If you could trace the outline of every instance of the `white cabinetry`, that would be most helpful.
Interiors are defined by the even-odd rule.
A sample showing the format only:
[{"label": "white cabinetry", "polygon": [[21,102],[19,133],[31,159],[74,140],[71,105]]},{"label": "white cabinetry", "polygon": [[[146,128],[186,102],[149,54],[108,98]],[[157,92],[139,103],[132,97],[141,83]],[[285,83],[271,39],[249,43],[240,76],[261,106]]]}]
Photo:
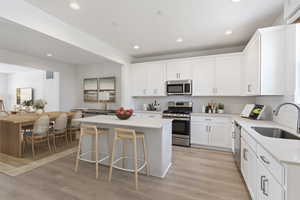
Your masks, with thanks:
[{"label": "white cabinetry", "polygon": [[229,55],[214,56],[200,59],[193,61],[193,96],[237,96],[241,95],[241,54],[227,54]]},{"label": "white cabinetry", "polygon": [[258,144],[256,142],[244,129],[242,129],[241,148],[241,171],[249,191],[253,200],[289,200],[289,198],[286,198],[285,191],[283,186],[285,181],[283,176],[284,169],[282,165],[277,161]]},{"label": "white cabinetry", "polygon": [[257,171],[256,167],[257,163],[257,159],[255,151],[245,142],[244,138],[242,138],[241,143],[241,168],[242,174],[244,178],[250,194],[252,198],[252,199],[256,199],[257,189],[256,190],[257,180]]},{"label": "white cabinetry", "polygon": [[240,54],[236,55],[232,55],[222,56],[216,58],[216,67],[215,80],[216,84],[215,88],[215,93],[216,95],[229,96],[237,96],[241,95],[241,59],[242,59]]},{"label": "white cabinetry", "polygon": [[215,59],[213,58],[204,58],[193,62],[193,69],[192,67],[193,73],[193,96],[212,96],[214,95],[215,81]]},{"label": "white cabinetry", "polygon": [[140,64],[135,64],[131,66],[131,70],[132,80],[131,84],[132,86],[132,96],[165,96],[165,64],[161,63],[142,63]]},{"label": "white cabinetry", "polygon": [[259,29],[249,42],[244,51],[244,60],[243,58],[244,69],[242,72],[244,82],[243,83],[243,91],[244,95],[283,95],[285,90],[284,83],[285,65],[285,51],[286,47],[285,32],[285,27],[270,27],[272,28]]},{"label": "white cabinetry", "polygon": [[167,64],[167,79],[168,81],[173,80],[187,80],[192,79],[192,62],[190,61],[173,61],[168,63]]},{"label": "white cabinetry", "polygon": [[200,145],[216,147],[230,149],[231,147],[231,122],[229,118],[221,117],[208,117],[196,116],[192,116],[191,125],[191,141],[192,145]]}]

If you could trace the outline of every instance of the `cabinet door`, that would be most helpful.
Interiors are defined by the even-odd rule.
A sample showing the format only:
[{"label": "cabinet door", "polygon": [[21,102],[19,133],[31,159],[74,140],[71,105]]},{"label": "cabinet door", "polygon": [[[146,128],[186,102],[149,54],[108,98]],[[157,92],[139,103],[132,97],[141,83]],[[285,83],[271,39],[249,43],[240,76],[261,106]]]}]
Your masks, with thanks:
[{"label": "cabinet door", "polygon": [[149,63],[151,64],[147,64],[147,72],[145,72],[147,75],[147,81],[148,79],[147,86],[147,95],[150,96],[165,96],[165,64],[159,63]]},{"label": "cabinet door", "polygon": [[285,194],[283,189],[280,184],[276,181],[270,173],[265,167],[258,159],[257,162],[257,181],[256,179],[257,187],[257,199],[276,200],[284,200],[285,198]]},{"label": "cabinet door", "polygon": [[246,138],[242,138],[241,141],[241,171],[247,186],[252,199],[256,199],[257,183],[257,158],[255,152],[251,149],[247,143]]},{"label": "cabinet door", "polygon": [[216,59],[213,58],[209,59],[201,59],[193,62],[193,96],[210,96],[214,95],[215,81],[215,60]]},{"label": "cabinet door", "polygon": [[190,61],[176,61],[178,62],[173,62],[167,63],[167,80],[187,80],[192,79],[192,62]]},{"label": "cabinet door", "polygon": [[209,136],[210,145],[218,147],[231,148],[231,131],[230,124],[211,124],[209,128]]},{"label": "cabinet door", "polygon": [[147,96],[148,92],[149,92],[147,88],[148,88],[148,82],[147,65],[145,64],[135,64],[137,65],[132,65],[131,74],[132,72],[132,83],[131,81],[132,87],[132,95],[135,96]]},{"label": "cabinet door", "polygon": [[252,40],[250,41],[249,45],[245,51],[245,65],[244,80],[245,80],[244,84],[245,94],[248,95],[259,95],[260,93],[260,38],[259,34],[256,34]]},{"label": "cabinet door", "polygon": [[216,95],[227,96],[239,96],[241,93],[241,56],[239,55],[230,55],[232,56],[217,57],[216,60],[216,74],[215,78],[216,82],[216,87],[215,91]]},{"label": "cabinet door", "polygon": [[195,122],[192,121],[191,124],[191,143],[194,144],[205,145],[209,145],[208,125],[207,123]]},{"label": "cabinet door", "polygon": [[248,182],[248,162],[245,155],[247,150],[246,144],[244,139],[242,137],[241,140],[241,171],[243,176],[246,183]]}]

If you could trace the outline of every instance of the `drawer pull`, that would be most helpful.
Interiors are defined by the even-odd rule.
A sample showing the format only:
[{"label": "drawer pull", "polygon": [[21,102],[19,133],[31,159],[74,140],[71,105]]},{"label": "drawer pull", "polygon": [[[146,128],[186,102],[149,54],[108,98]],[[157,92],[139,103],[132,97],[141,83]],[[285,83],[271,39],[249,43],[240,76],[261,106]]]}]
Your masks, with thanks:
[{"label": "drawer pull", "polygon": [[263,194],[266,196],[268,196],[268,194],[266,190],[267,190],[266,184],[268,184],[268,179],[264,179],[263,182]]},{"label": "drawer pull", "polygon": [[260,156],[261,160],[265,163],[269,165],[271,163],[264,157],[266,156]]}]

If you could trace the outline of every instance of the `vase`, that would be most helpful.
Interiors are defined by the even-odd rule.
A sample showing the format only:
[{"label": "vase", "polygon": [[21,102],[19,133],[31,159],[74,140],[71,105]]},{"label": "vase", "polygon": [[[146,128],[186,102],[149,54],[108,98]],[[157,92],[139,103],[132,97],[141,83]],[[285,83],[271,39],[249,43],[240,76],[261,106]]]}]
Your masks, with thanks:
[{"label": "vase", "polygon": [[43,109],[37,109],[36,112],[38,114],[42,114],[44,112]]},{"label": "vase", "polygon": [[225,113],[224,112],[224,110],[222,109],[218,109],[218,113],[221,114]]}]

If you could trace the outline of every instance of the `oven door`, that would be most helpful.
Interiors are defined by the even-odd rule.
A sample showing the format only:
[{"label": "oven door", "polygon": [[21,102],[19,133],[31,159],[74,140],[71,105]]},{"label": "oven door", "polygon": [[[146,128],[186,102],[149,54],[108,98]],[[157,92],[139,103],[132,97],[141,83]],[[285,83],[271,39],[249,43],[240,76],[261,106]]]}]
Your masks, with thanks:
[{"label": "oven door", "polygon": [[167,94],[170,95],[180,95],[184,94],[185,89],[185,85],[180,83],[176,84],[168,84],[167,87]]},{"label": "oven door", "polygon": [[190,147],[190,120],[188,119],[174,119],[172,123],[172,144],[175,145]]}]

